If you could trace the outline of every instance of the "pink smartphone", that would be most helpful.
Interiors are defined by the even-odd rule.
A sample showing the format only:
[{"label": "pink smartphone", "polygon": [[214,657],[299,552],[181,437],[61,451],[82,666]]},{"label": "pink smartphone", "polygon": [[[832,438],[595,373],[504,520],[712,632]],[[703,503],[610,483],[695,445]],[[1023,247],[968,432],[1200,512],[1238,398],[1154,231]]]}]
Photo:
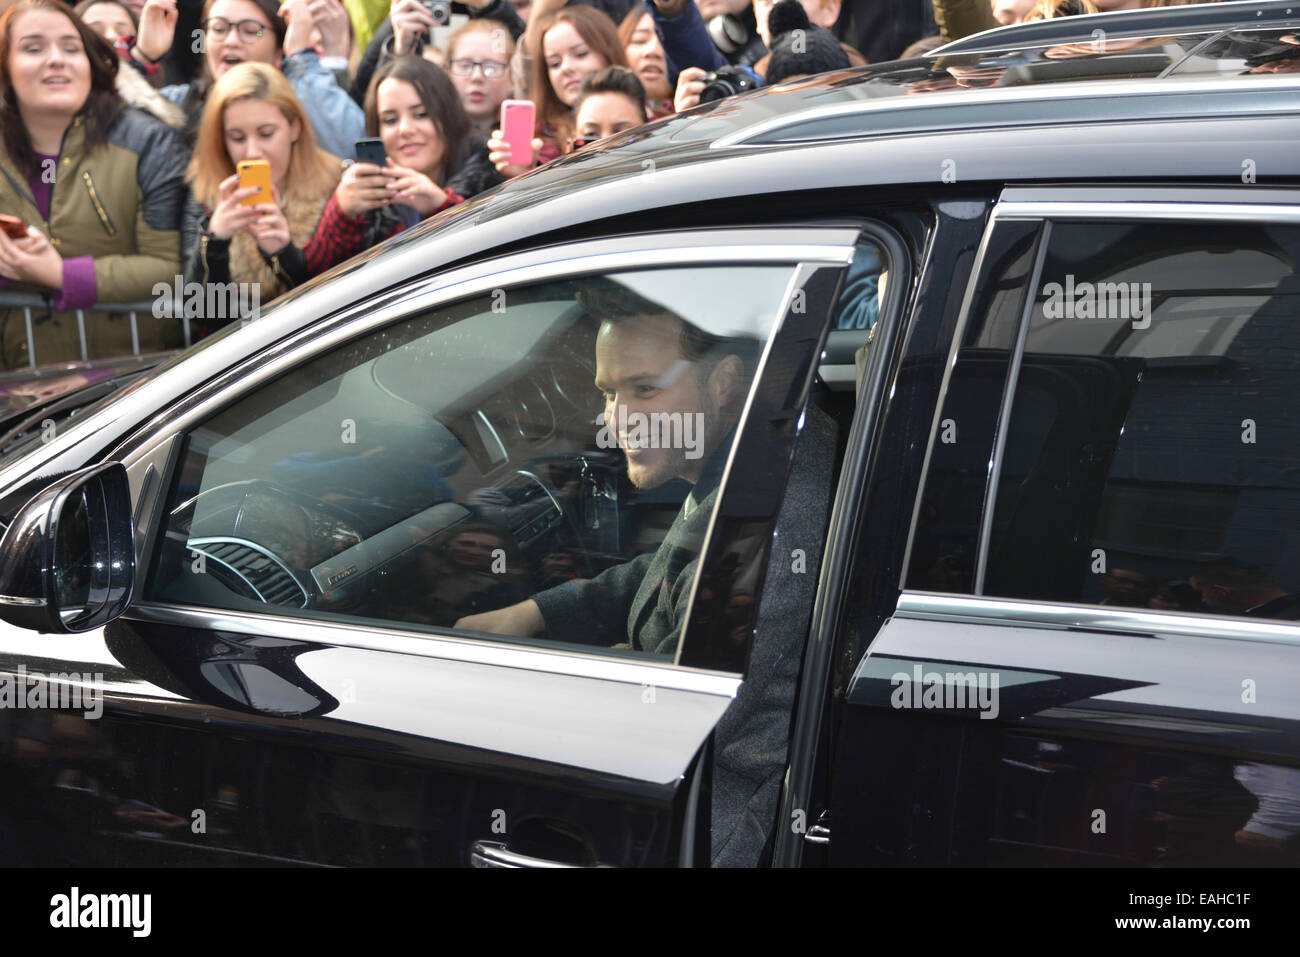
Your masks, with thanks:
[{"label": "pink smartphone", "polygon": [[533,163],[532,141],[535,127],[535,108],[532,101],[508,99],[501,103],[500,127],[503,140],[510,144],[512,164],[530,167]]}]

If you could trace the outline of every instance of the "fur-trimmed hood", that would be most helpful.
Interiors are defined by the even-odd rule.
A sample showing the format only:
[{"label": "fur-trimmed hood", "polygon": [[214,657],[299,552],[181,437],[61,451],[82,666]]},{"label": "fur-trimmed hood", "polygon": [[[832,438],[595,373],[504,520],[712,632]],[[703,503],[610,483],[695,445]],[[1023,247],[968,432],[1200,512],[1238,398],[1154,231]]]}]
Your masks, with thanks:
[{"label": "fur-trimmed hood", "polygon": [[178,106],[169,101],[157,90],[133,67],[128,64],[119,64],[116,81],[117,92],[127,106],[136,108],[148,113],[178,131],[184,129],[186,121],[185,112]]}]

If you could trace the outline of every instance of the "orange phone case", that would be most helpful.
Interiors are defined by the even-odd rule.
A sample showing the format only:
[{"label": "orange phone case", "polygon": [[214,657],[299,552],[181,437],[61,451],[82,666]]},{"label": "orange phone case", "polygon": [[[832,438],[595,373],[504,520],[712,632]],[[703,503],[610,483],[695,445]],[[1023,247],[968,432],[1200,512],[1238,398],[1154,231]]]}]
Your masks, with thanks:
[{"label": "orange phone case", "polygon": [[261,192],[245,198],[241,201],[241,205],[248,206],[273,202],[273,195],[271,189],[271,177],[269,163],[265,160],[253,160],[237,163],[237,170],[240,180],[239,185],[240,189],[252,186],[260,186]]},{"label": "orange phone case", "polygon": [[19,239],[28,235],[27,227],[21,219],[8,215],[0,214],[0,227],[10,239]]}]

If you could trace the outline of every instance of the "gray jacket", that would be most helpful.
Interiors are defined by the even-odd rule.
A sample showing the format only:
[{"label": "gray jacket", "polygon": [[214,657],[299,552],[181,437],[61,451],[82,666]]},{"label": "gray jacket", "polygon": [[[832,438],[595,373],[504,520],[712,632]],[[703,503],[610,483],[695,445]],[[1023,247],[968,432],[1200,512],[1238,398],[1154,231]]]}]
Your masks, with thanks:
[{"label": "gray jacket", "polygon": [[[747,677],[716,728],[712,812],[712,866],[755,866],[771,833],[785,772],[792,707],[817,579],[833,477],[835,426],[827,416],[811,404],[795,447],[792,474],[776,524],[774,542],[763,585]],[[566,584],[535,595],[552,639],[607,645],[628,642],[635,648],[662,654],[675,654],[706,531],[716,503],[718,482],[730,443],[724,442],[656,552],[610,568],[583,585]],[[791,552],[801,548],[806,562],[793,561]]]}]

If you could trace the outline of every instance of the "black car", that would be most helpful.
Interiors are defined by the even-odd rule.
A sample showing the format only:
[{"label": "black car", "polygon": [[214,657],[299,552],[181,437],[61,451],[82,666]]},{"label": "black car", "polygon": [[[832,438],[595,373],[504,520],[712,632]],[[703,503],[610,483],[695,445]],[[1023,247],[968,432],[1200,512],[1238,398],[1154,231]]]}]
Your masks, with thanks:
[{"label": "black car", "polygon": [[[1135,79],[1060,78],[1051,57],[1004,51],[993,83],[959,83],[942,59],[810,77],[657,122],[561,160],[361,256],[12,448],[0,464],[0,859],[9,864],[854,865],[1294,864],[1300,844],[1300,425],[1293,385],[1300,370],[1300,79],[1249,73],[1240,45],[1286,54],[1300,19],[1246,39],[1231,25],[1206,31],[1192,48],[1152,43]],[[546,627],[515,638],[478,625],[532,600]],[[1072,64],[1134,54],[1129,48],[1065,58]],[[1176,70],[1187,56],[1232,68]],[[659,340],[618,338],[653,325]]]}]

